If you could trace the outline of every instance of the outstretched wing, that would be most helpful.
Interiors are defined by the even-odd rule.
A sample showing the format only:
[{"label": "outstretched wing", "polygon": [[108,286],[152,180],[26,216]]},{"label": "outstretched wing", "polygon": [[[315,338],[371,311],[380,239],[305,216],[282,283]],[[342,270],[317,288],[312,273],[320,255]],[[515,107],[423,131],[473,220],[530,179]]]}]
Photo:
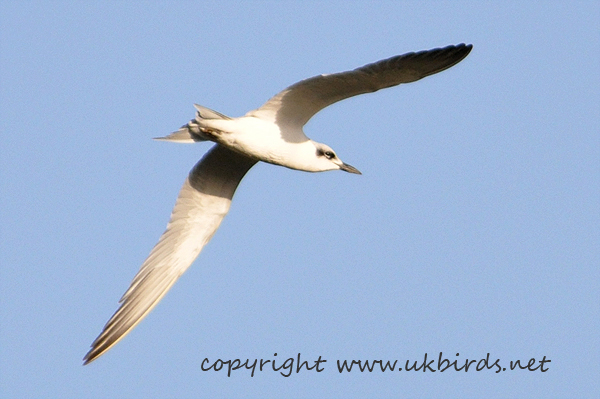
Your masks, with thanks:
[{"label": "outstretched wing", "polygon": [[458,44],[460,45],[401,55],[369,64],[351,71],[317,76],[296,83],[276,95],[256,110],[248,112],[247,116],[254,116],[274,122],[281,126],[287,126],[300,129],[311,117],[322,109],[338,101],[361,94],[371,92],[405,83],[413,82],[425,77],[442,71],[456,64],[466,57],[472,49],[472,45]]},{"label": "outstretched wing", "polygon": [[90,350],[84,358],[84,364],[90,363],[113,346],[141,321],[156,305],[176,281],[187,269],[198,255],[203,247],[212,237],[229,209],[232,197],[239,183],[245,174],[257,161],[244,156],[219,145],[215,145],[193,168],[181,189],[166,230],[141,267],[128,289],[120,300],[121,305],[104,327],[102,332],[93,343]]}]

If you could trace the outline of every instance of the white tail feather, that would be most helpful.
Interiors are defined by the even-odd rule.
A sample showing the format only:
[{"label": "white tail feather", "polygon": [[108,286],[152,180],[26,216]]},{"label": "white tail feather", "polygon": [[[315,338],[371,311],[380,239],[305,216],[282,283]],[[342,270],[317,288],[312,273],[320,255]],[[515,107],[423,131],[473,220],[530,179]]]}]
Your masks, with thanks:
[{"label": "white tail feather", "polygon": [[209,139],[205,137],[198,124],[204,119],[231,119],[231,118],[218,112],[194,103],[195,108],[197,109],[196,118],[191,120],[189,123],[183,126],[177,131],[170,134],[164,137],[156,137],[155,140],[176,142],[181,143],[191,143],[203,141],[208,141]]}]

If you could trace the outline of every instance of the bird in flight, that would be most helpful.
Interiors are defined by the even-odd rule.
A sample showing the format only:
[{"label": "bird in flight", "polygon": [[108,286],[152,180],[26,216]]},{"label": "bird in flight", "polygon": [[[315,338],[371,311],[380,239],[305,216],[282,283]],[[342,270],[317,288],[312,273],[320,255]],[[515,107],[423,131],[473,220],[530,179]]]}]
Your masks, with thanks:
[{"label": "bird in flight", "polygon": [[175,132],[158,140],[185,142],[211,141],[215,144],[190,172],[181,189],[166,229],[120,300],[120,306],[104,327],[83,359],[85,364],[90,363],[111,348],[138,324],[156,305],[196,258],[206,243],[211,239],[229,209],[232,197],[240,181],[252,166],[261,161],[302,171],[315,172],[339,170],[360,175],[357,169],[341,161],[335,151],[327,145],[309,139],[303,132],[303,126],[320,110],[343,99],[418,80],[449,68],[463,60],[472,49],[472,45],[459,44],[454,46],[404,54],[372,63],[350,71],[316,76],[296,83],[277,94],[260,107],[239,118],[232,118],[198,105],[195,118]]}]

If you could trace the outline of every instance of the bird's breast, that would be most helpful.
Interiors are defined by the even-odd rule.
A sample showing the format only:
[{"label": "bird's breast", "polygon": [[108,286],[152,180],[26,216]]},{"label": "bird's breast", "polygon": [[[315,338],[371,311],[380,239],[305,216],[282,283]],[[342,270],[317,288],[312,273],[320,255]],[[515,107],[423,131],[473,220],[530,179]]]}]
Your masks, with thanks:
[{"label": "bird's breast", "polygon": [[291,141],[284,139],[290,135],[283,134],[282,130],[277,124],[254,117],[242,117],[229,120],[210,120],[202,121],[202,125],[203,130],[210,131],[211,138],[218,143],[250,157],[266,162],[287,166],[284,160],[289,159],[293,162],[294,156],[298,151],[298,145],[302,142],[310,141],[300,131],[301,137],[297,134],[294,136],[305,138],[302,140]]}]

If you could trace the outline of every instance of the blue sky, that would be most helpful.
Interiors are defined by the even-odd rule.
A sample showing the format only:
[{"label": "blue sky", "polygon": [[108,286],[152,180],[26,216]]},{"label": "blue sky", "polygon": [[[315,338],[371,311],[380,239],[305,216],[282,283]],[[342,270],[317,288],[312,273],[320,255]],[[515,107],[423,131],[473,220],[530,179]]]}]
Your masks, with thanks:
[{"label": "blue sky", "polygon": [[[0,3],[0,227],[0,392],[7,397],[105,398],[220,397],[599,397],[600,309],[600,7],[597,2],[175,2],[5,2]],[[418,82],[343,101],[318,114],[304,129],[309,137],[331,145],[343,160],[363,171],[362,177],[335,171],[313,175],[261,163],[251,170],[238,189],[229,215],[199,258],[151,314],[117,346],[86,368],[80,362],[163,229],[185,176],[210,145],[180,145],[150,140],[174,131],[194,115],[193,102],[238,117],[290,84],[316,74],[343,71],[394,55],[462,42],[474,44],[473,52],[458,66]],[[507,368],[510,361],[549,358],[548,371],[351,372],[339,374],[335,360],[423,361],[425,353],[436,359],[441,354],[451,360],[492,358]],[[250,371],[202,371],[202,359],[287,359],[300,353],[303,360],[327,359],[322,372],[303,370],[286,378],[269,368],[250,377]]]}]

